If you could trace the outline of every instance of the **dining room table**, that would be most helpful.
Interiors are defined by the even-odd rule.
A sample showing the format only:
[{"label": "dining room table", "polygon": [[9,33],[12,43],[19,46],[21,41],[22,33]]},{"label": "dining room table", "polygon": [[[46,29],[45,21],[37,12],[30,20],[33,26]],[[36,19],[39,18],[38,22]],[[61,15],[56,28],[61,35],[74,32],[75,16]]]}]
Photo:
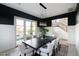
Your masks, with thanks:
[{"label": "dining room table", "polygon": [[41,37],[37,38],[33,38],[22,42],[27,46],[28,46],[32,48],[36,51],[41,47],[45,45],[50,42],[51,42],[56,38],[54,38],[50,36],[46,36],[45,38],[39,38]]}]

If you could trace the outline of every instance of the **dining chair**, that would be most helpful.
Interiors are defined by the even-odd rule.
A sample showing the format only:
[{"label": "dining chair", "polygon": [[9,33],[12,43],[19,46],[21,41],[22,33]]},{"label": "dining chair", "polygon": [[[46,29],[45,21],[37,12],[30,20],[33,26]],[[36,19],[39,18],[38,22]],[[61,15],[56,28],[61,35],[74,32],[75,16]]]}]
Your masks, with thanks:
[{"label": "dining chair", "polygon": [[[51,56],[53,52],[53,49],[55,41],[54,39],[50,44],[50,41],[47,45],[46,43],[47,47],[42,47],[36,52],[39,53],[41,56]],[[38,52],[38,51],[39,51],[40,52]]]},{"label": "dining chair", "polygon": [[21,52],[20,56],[32,56],[33,54],[33,49],[31,47],[27,46],[23,43],[19,46]]},{"label": "dining chair", "polygon": [[59,42],[60,38],[56,38],[55,40],[55,44],[54,48],[55,54],[60,50],[60,47]]}]

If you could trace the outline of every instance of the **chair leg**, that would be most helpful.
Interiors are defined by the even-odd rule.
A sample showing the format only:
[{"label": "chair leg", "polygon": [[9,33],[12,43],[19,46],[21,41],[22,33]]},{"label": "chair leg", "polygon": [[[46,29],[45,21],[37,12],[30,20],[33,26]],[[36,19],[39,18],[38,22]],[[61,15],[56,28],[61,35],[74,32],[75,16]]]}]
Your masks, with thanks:
[{"label": "chair leg", "polygon": [[49,53],[46,54],[49,56]]},{"label": "chair leg", "polygon": [[33,49],[33,51],[33,56],[35,53]]},{"label": "chair leg", "polygon": [[39,56],[41,52],[42,51],[39,51]]},{"label": "chair leg", "polygon": [[22,54],[18,55],[21,56],[21,55]]},{"label": "chair leg", "polygon": [[24,53],[24,56],[26,56],[26,53]]},{"label": "chair leg", "polygon": [[53,53],[52,53],[54,57],[56,54],[55,49],[53,49]]},{"label": "chair leg", "polygon": [[56,55],[55,46],[53,48],[53,56],[55,56]]},{"label": "chair leg", "polygon": [[59,43],[58,49],[60,52],[61,45]]}]

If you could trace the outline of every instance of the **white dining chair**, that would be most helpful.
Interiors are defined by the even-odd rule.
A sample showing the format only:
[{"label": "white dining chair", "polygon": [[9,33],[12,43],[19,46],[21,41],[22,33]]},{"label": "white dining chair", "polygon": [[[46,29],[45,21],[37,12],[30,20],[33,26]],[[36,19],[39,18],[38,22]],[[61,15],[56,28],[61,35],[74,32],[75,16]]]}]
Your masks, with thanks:
[{"label": "white dining chair", "polygon": [[20,48],[21,54],[19,55],[24,56],[32,56],[33,54],[33,49],[31,47],[27,46],[23,43],[19,46]]},{"label": "white dining chair", "polygon": [[59,38],[56,38],[55,41],[55,50],[57,48],[59,40]]},{"label": "white dining chair", "polygon": [[59,42],[60,38],[56,38],[55,40],[55,44],[54,49],[56,55],[59,50],[60,48]]},{"label": "white dining chair", "polygon": [[[39,53],[41,56],[51,56],[53,52],[53,49],[55,41],[54,39],[50,44],[50,41],[47,45],[46,43],[47,47],[45,48],[42,47],[36,52]],[[38,51],[39,51],[40,52],[38,52]]]}]

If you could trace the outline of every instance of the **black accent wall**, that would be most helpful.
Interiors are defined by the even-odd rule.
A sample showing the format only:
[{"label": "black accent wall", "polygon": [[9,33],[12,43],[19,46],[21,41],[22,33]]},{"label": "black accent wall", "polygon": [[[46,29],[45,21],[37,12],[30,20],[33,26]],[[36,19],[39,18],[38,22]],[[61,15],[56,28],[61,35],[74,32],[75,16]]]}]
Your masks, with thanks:
[{"label": "black accent wall", "polygon": [[76,16],[77,12],[76,11],[64,14],[51,17],[43,19],[41,19],[32,15],[22,12],[12,8],[8,7],[4,5],[0,4],[0,24],[6,24],[13,25],[14,23],[14,16],[22,17],[27,19],[32,20],[38,21],[38,24],[37,24],[39,27],[39,22],[43,22],[47,23],[47,26],[51,26],[51,20],[53,20],[61,18],[68,17],[68,25],[75,25],[76,23]]},{"label": "black accent wall", "polygon": [[13,25],[14,23],[14,16],[16,16],[29,19],[32,20],[38,21],[40,18],[38,18],[32,15],[22,12],[12,8],[8,7],[4,5],[0,4],[0,24],[6,24]]},{"label": "black accent wall", "polygon": [[51,20],[47,21],[43,20],[41,20],[41,22],[43,22],[48,26],[40,26],[40,21],[39,21],[37,22],[37,26],[40,27],[50,27],[52,25]]},{"label": "black accent wall", "polygon": [[76,16],[77,12],[75,11],[73,12],[72,12],[64,14],[51,17],[43,19],[44,20],[48,21],[58,19],[66,17],[68,17],[68,25],[70,26],[71,25],[75,25],[76,23]]},{"label": "black accent wall", "polygon": [[12,19],[15,19],[11,16],[7,17],[6,15],[6,17],[0,16],[0,24],[2,24],[13,25],[14,24],[14,20]]}]

